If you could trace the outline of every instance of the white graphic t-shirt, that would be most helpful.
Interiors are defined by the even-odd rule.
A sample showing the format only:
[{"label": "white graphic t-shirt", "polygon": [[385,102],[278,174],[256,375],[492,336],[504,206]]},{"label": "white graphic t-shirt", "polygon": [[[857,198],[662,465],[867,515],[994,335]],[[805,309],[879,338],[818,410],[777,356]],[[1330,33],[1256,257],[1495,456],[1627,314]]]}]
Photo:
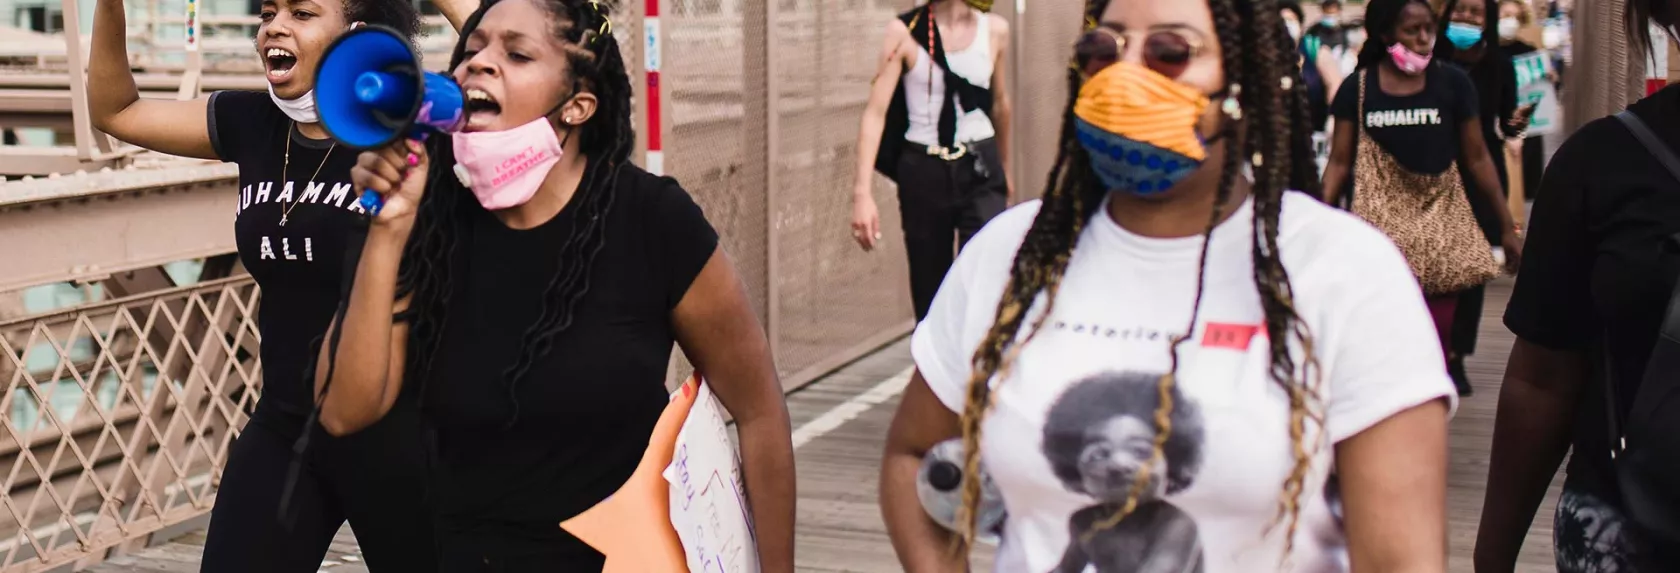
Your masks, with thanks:
[{"label": "white graphic t-shirt", "polygon": [[[1455,409],[1457,397],[1419,287],[1397,249],[1374,227],[1293,191],[1285,196],[1278,241],[1298,311],[1312,335],[1322,381],[1327,433],[1305,484],[1299,528],[1287,567],[1283,567],[1285,522],[1276,522],[1283,486],[1294,461],[1287,393],[1269,377],[1270,345],[1252,272],[1252,201],[1217,228],[1212,236],[1202,308],[1193,336],[1183,344],[1164,459],[1136,510],[1117,525],[1098,531],[1093,525],[1114,514],[1153,447],[1159,378],[1170,367],[1169,344],[1189,323],[1202,238],[1152,239],[1129,233],[1101,212],[1086,226],[1044,329],[1023,350],[1006,381],[995,381],[994,404],[983,425],[982,455],[1009,512],[995,570],[1009,573],[1346,571],[1347,561],[1337,491],[1329,477],[1334,444],[1408,408],[1445,397]],[[963,410],[973,354],[993,322],[1014,256],[1040,205],[1032,201],[998,216],[965,247],[913,339],[914,362],[935,394],[954,412]],[[1042,295],[1025,324],[1044,311]]]}]

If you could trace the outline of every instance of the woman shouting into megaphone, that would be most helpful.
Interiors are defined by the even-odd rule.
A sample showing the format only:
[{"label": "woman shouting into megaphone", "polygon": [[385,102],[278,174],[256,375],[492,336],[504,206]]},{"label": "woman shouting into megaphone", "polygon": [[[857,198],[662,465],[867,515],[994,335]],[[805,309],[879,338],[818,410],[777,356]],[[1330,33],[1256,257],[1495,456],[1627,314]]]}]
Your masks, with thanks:
[{"label": "woman shouting into megaphone", "polygon": [[[420,31],[419,14],[409,0],[266,0],[260,4],[261,21],[253,42],[268,84],[267,93],[230,91],[185,101],[140,98],[127,53],[123,0],[97,0],[90,63],[90,106],[96,128],[130,143],[169,154],[229,162],[239,165],[239,196],[235,232],[240,260],[259,284],[264,298],[258,318],[263,370],[263,397],[229,452],[210,523],[202,562],[203,572],[317,572],[336,532],[349,520],[370,570],[376,573],[435,570],[434,539],[420,479],[422,459],[415,408],[399,404],[385,420],[354,436],[330,440],[304,421],[311,405],[306,369],[340,299],[346,241],[359,210],[348,179],[356,154],[333,144],[317,120],[313,96],[315,70],[327,46],[344,31],[363,24],[386,26],[411,39]],[[317,434],[316,446],[294,463],[293,446]]]},{"label": "woman shouting into megaphone", "polygon": [[605,556],[559,526],[617,491],[634,472],[667,401],[665,377],[673,341],[702,372],[738,425],[746,489],[756,526],[762,571],[792,572],[794,480],[790,423],[767,343],[736,270],[719,247],[718,236],[688,193],[672,179],[656,177],[628,162],[634,145],[631,87],[606,4],[581,0],[502,0],[482,4],[465,23],[449,69],[466,96],[464,130],[363,153],[351,175],[357,187],[382,194],[385,205],[369,224],[345,310],[329,332],[317,370],[322,425],[335,435],[353,434],[389,416],[403,395],[418,394],[428,442],[428,486],[436,506],[442,571],[601,571]]}]

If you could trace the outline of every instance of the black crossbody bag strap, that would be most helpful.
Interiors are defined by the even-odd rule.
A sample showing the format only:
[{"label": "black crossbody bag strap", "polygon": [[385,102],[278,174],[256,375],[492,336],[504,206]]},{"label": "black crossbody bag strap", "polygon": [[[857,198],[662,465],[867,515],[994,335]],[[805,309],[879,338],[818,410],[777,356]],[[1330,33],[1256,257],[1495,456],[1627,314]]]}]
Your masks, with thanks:
[{"label": "black crossbody bag strap", "polygon": [[937,122],[941,144],[954,143],[956,124],[956,108],[953,104],[960,101],[964,107],[981,110],[989,117],[992,113],[994,97],[989,89],[979,87],[950,69],[942,37],[937,31],[931,17],[931,4],[913,11],[908,24],[913,41],[925,48],[931,44],[930,58],[944,78],[946,103]]},{"label": "black crossbody bag strap", "polygon": [[[1614,115],[1672,175],[1680,183],[1680,157],[1667,145],[1633,112],[1625,110]],[[1604,370],[1607,414],[1611,443],[1611,456],[1613,461],[1625,449],[1626,444],[1622,426],[1622,414],[1614,380],[1610,354],[1607,343],[1601,351]],[[1676,283],[1675,290],[1671,295],[1659,333],[1659,339],[1642,377],[1642,387],[1652,387],[1649,380],[1656,374],[1651,365],[1660,361],[1663,350],[1662,337],[1680,341],[1680,282]],[[1680,241],[1680,235],[1675,235],[1670,241]]]},{"label": "black crossbody bag strap", "polygon": [[[899,180],[898,163],[906,143],[905,134],[910,122],[902,78],[889,105],[881,140],[878,145],[874,170],[895,183]],[[947,91],[952,100],[961,100],[963,104],[982,111],[991,117],[994,99],[991,90],[977,86],[950,70],[941,39],[936,34],[932,39],[933,49],[930,53],[931,59],[944,78]],[[903,13],[897,16],[908,28],[914,42],[923,47],[929,45],[930,23],[926,18],[929,8],[925,5]],[[955,119],[953,106],[947,105],[937,122],[942,140],[955,137]],[[906,67],[903,72],[908,73],[910,68]]]}]

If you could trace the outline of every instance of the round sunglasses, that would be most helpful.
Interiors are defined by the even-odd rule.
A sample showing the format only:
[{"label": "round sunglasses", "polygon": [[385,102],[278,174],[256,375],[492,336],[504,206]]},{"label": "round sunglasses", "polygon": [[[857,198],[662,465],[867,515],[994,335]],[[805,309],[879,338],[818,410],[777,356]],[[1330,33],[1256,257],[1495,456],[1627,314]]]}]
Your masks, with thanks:
[{"label": "round sunglasses", "polygon": [[[1179,30],[1159,30],[1148,34],[1144,39],[1143,56],[1145,66],[1166,77],[1176,79],[1186,71],[1194,57],[1200,54],[1204,47],[1199,39]],[[1095,75],[1123,58],[1130,40],[1126,36],[1106,28],[1095,28],[1082,35],[1075,46],[1076,63],[1080,71],[1088,78]]]}]

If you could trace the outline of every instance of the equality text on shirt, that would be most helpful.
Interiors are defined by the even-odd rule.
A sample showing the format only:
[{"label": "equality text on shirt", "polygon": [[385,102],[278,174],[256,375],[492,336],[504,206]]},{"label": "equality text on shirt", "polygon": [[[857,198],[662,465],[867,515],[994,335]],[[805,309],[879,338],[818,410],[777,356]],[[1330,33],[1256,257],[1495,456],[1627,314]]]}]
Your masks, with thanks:
[{"label": "equality text on shirt", "polygon": [[1442,121],[1439,109],[1435,108],[1415,108],[1417,109],[1371,111],[1366,114],[1366,126],[1373,128],[1396,126],[1440,125]]}]

